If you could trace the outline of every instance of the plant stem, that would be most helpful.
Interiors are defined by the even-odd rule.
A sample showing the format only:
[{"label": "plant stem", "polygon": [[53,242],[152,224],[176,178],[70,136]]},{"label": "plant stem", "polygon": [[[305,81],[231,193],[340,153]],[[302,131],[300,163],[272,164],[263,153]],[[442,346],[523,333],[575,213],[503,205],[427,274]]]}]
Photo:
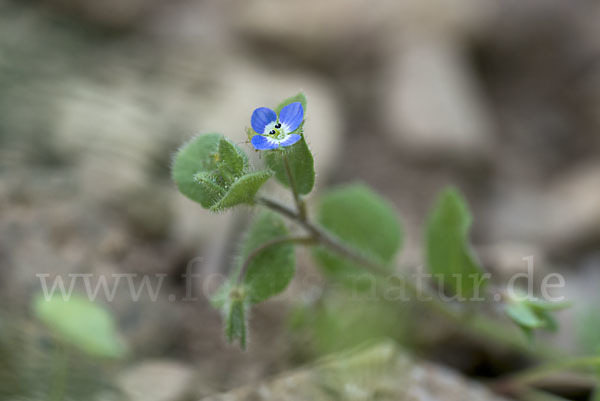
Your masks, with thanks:
[{"label": "plant stem", "polygon": [[[507,330],[505,326],[491,319],[478,316],[470,319],[465,319],[463,314],[452,306],[431,295],[424,304],[441,316],[456,323],[459,329],[463,331],[479,337],[484,337],[504,346],[517,349],[523,352],[544,360],[559,358],[555,350],[539,345],[534,348],[530,347],[528,343],[516,337],[512,331]],[[421,294],[427,290],[418,288],[416,284],[397,273],[363,255],[354,249],[349,247],[311,221],[306,217],[302,218],[299,213],[278,201],[267,197],[258,197],[256,202],[284,216],[298,224],[308,231],[314,241],[328,248],[339,255],[347,258],[378,276],[386,278],[393,276],[395,279],[399,279],[413,294]]]},{"label": "plant stem", "polygon": [[555,395],[536,390],[528,389],[528,390],[520,394],[520,398],[524,401],[569,401],[569,400]]},{"label": "plant stem", "polygon": [[294,198],[295,203],[298,210],[298,213],[301,220],[306,220],[307,215],[306,210],[306,206],[304,201],[301,197],[298,190],[296,182],[291,170],[287,156],[284,152],[282,156],[284,166],[290,185]]},{"label": "plant stem", "polygon": [[390,271],[376,262],[368,258],[342,243],[336,238],[308,220],[306,217],[304,218],[297,212],[291,209],[278,201],[269,198],[261,197],[257,199],[257,203],[261,204],[281,214],[297,223],[307,230],[315,241],[329,248],[333,251],[352,260],[356,263],[365,267],[375,273],[389,275]]},{"label": "plant stem", "polygon": [[554,373],[579,368],[596,368],[600,367],[600,356],[593,356],[591,357],[580,357],[557,361],[528,369],[517,373],[508,377],[508,380],[512,383],[518,385],[529,385]]},{"label": "plant stem", "polygon": [[278,245],[289,243],[302,244],[306,245],[313,244],[315,241],[313,237],[309,236],[299,237],[294,237],[290,236],[288,237],[284,237],[276,238],[272,240],[266,242],[252,251],[246,258],[239,272],[237,281],[239,285],[242,283],[245,276],[251,263],[260,253],[269,248]]}]

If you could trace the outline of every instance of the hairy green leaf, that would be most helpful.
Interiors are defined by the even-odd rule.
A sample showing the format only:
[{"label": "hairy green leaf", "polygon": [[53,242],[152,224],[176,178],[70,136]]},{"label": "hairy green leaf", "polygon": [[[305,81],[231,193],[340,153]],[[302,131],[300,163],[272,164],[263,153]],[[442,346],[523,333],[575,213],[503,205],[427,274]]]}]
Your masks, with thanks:
[{"label": "hairy green leaf", "polygon": [[173,178],[182,194],[199,203],[205,208],[215,211],[219,211],[240,204],[253,204],[255,195],[260,188],[273,174],[269,171],[249,172],[248,158],[243,151],[219,134],[206,134],[194,138],[177,152],[172,169]]},{"label": "hairy green leaf", "polygon": [[429,218],[426,230],[426,257],[428,266],[432,274],[443,278],[444,284],[455,293],[463,297],[469,297],[477,290],[485,285],[486,281],[483,272],[475,258],[471,253],[468,241],[468,233],[471,223],[471,218],[466,203],[457,190],[453,189],[447,189],[441,195],[437,201]]},{"label": "hairy green leaf", "polygon": [[40,294],[33,300],[33,310],[37,318],[57,333],[64,341],[73,345],[93,356],[112,358],[119,358],[125,355],[126,350],[125,346],[117,332],[115,323],[111,314],[104,308],[80,296],[73,295],[66,301],[60,296],[52,296],[49,300]]},{"label": "hairy green leaf", "polygon": [[[265,156],[266,163],[269,168],[275,172],[275,178],[287,187],[291,187],[285,165],[284,156],[287,158],[289,169],[296,185],[298,192],[304,195],[310,193],[314,186],[315,181],[314,160],[309,148],[304,137],[303,130],[304,123],[294,132],[301,135],[302,139],[290,147],[278,150],[267,152]],[[306,98],[303,93],[299,93],[298,95],[288,98],[276,107],[275,111],[279,114],[282,108],[291,103],[300,102],[303,107],[305,115],[307,105]]]},{"label": "hairy green leaf", "polygon": [[[378,195],[363,185],[350,185],[330,191],[321,199],[318,209],[317,219],[322,226],[346,244],[373,261],[391,267],[394,257],[401,245],[403,235],[402,228],[394,208]],[[350,275],[350,279],[357,273],[365,271],[351,261],[341,257],[322,247],[317,247],[314,252],[314,256],[328,273],[341,276]]]},{"label": "hairy green leaf", "polygon": [[251,303],[257,303],[263,301],[270,297],[279,293],[285,289],[293,277],[295,270],[295,260],[294,245],[290,243],[279,244],[265,247],[269,242],[287,236],[288,231],[282,218],[274,213],[265,211],[258,215],[246,234],[241,253],[241,262],[245,261],[249,256],[253,256],[245,274],[244,283],[249,292]]},{"label": "hairy green leaf", "polygon": [[219,160],[217,164],[219,170],[227,179],[227,181],[233,181],[237,177],[244,174],[248,168],[248,162],[247,155],[225,138],[220,138],[218,150],[219,156]]},{"label": "hairy green leaf", "polygon": [[213,172],[201,171],[194,175],[194,180],[202,191],[204,203],[203,202],[202,206],[207,207],[212,207],[219,202],[219,200],[223,198],[228,191],[219,183],[218,178]]},{"label": "hairy green leaf", "polygon": [[199,185],[197,179],[199,173],[209,173],[216,169],[216,161],[214,156],[217,152],[219,143],[223,136],[214,133],[197,136],[187,143],[176,153],[172,167],[172,176],[180,192],[187,197],[199,203],[205,208],[210,208],[215,202],[214,193],[213,189],[209,190],[203,185]]},{"label": "hairy green leaf", "polygon": [[211,207],[211,210],[216,211],[222,210],[240,204],[253,204],[255,196],[258,191],[267,180],[272,176],[272,172],[268,171],[258,171],[260,172],[250,173],[242,176],[232,183],[223,197]]}]

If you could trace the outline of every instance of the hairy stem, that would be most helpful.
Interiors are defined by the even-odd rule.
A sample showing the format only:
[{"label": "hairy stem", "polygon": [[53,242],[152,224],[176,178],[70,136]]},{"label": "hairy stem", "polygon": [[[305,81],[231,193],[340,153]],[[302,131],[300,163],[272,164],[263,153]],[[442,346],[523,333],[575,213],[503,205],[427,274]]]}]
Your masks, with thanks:
[{"label": "hairy stem", "polygon": [[[515,336],[514,332],[507,329],[504,325],[491,319],[479,316],[468,319],[457,309],[434,296],[428,296],[427,301],[421,302],[443,318],[457,323],[457,327],[465,332],[481,337],[482,336],[498,344],[514,348],[543,360],[557,359],[556,351],[542,345],[532,347],[525,341]],[[298,212],[276,200],[265,197],[258,197],[256,202],[286,217],[307,230],[313,240],[341,256],[351,260],[355,263],[380,277],[387,278],[392,275],[395,279],[400,280],[413,295],[422,295],[428,290],[420,287],[396,272],[390,270],[385,266],[363,255],[356,250],[346,245],[307,218],[303,218]]]},{"label": "hairy stem", "polygon": [[354,261],[356,263],[365,267],[374,273],[387,275],[391,272],[387,268],[359,253],[355,250],[347,246],[321,228],[311,222],[307,218],[303,218],[300,214],[280,202],[269,198],[262,197],[257,199],[257,203],[261,204],[273,210],[294,221],[307,230],[315,241],[327,247],[331,250]]}]

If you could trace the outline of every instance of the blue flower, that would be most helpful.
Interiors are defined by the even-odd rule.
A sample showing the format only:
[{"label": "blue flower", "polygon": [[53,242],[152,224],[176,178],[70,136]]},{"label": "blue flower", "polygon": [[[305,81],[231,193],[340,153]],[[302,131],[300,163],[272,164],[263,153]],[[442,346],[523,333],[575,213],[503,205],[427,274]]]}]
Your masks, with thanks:
[{"label": "blue flower", "polygon": [[294,102],[282,108],[278,117],[275,111],[265,107],[261,107],[254,110],[251,117],[251,125],[253,129],[257,134],[252,137],[251,142],[254,147],[258,150],[267,150],[290,146],[300,140],[301,136],[297,134],[292,134],[302,123],[304,116],[304,111],[301,102]]}]

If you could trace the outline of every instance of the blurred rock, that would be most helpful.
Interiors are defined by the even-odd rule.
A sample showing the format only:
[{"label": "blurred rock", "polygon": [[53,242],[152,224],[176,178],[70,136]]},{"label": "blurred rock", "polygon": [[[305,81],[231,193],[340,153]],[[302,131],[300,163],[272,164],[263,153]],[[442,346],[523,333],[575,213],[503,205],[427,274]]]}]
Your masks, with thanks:
[{"label": "blurred rock", "polygon": [[[300,3],[290,2],[279,2],[274,4],[267,0],[262,0],[236,5],[236,10],[229,10],[232,17],[232,25],[246,36],[263,42],[320,65],[320,57],[333,64],[338,58],[361,54],[364,47],[384,47],[386,42],[393,42],[404,30],[416,27],[445,34],[464,35],[479,29],[489,18],[495,9],[493,2],[489,1],[466,0],[454,1],[452,5],[440,0],[420,1],[416,0],[404,1],[385,0],[375,3],[364,0],[336,0],[325,2],[311,0]],[[294,15],[294,23],[283,17]]]},{"label": "blurred rock", "polygon": [[398,50],[389,68],[382,119],[387,123],[386,131],[400,148],[418,158],[441,157],[463,159],[480,159],[486,156],[493,145],[493,137],[491,117],[479,85],[462,49],[461,44],[450,39],[412,32],[407,40]]},{"label": "blurred rock", "polygon": [[[416,28],[422,32],[426,31],[440,34],[444,37],[448,36],[466,38],[486,29],[489,22],[494,16],[498,8],[498,4],[491,0],[460,0],[448,3],[443,0],[429,0],[425,1],[413,0],[399,2],[391,0],[387,4],[389,8],[385,14],[391,29],[406,28],[411,30]],[[389,9],[393,9],[396,13],[390,13]]]},{"label": "blurred rock", "polygon": [[547,219],[541,222],[545,228],[544,235],[548,248],[555,253],[580,250],[587,247],[597,248],[600,243],[600,163],[593,163],[576,167],[557,179],[555,183],[550,189],[548,193],[549,206]]},{"label": "blurred rock", "polygon": [[483,247],[477,247],[477,254],[480,255],[484,266],[486,270],[491,272],[493,277],[496,282],[506,282],[514,275],[520,273],[527,273],[529,264],[527,258],[532,257],[535,274],[536,279],[543,274],[548,273],[548,263],[547,256],[540,247],[530,244],[525,243],[505,242],[482,248]]},{"label": "blurred rock", "polygon": [[491,209],[492,213],[489,223],[489,230],[492,234],[493,241],[523,241],[530,244],[534,243],[541,247],[553,257],[570,255],[578,251],[596,247],[600,240],[600,164],[591,162],[574,168],[563,174],[545,187],[535,186],[531,184],[510,184],[498,188]]},{"label": "blurred rock", "polygon": [[[386,8],[382,6],[374,6],[372,2],[364,0],[353,0],[349,1],[339,0],[324,2],[314,0],[302,3],[290,2],[279,2],[274,4],[269,1],[262,0],[243,4],[232,14],[233,26],[247,37],[264,42],[278,48],[285,48],[287,52],[307,60],[318,62],[319,57],[325,57],[327,61],[331,61],[364,40],[374,28],[381,30],[377,25],[381,22]],[[286,16],[294,15],[293,24]]]},{"label": "blurred rock", "polygon": [[548,201],[546,195],[541,189],[530,184],[510,182],[511,183],[498,183],[490,198],[489,214],[483,216],[486,229],[490,236],[490,242],[495,243],[540,243],[540,238],[544,237],[546,229],[544,225],[547,219]]},{"label": "blurred rock", "polygon": [[189,391],[194,375],[193,369],[179,362],[167,360],[150,360],[141,362],[131,367],[120,375],[118,381],[121,388],[131,401],[180,401],[189,395]]},{"label": "blurred rock", "polygon": [[466,400],[491,401],[506,400],[495,395],[481,385],[468,380],[449,370],[432,364],[412,360],[401,351],[396,350],[391,343],[385,343],[358,351],[333,356],[311,368],[284,375],[274,380],[242,388],[226,394],[212,396],[202,399],[206,401],[271,400],[312,400],[316,401],[335,400],[366,400],[373,399],[395,401],[462,401]]}]

